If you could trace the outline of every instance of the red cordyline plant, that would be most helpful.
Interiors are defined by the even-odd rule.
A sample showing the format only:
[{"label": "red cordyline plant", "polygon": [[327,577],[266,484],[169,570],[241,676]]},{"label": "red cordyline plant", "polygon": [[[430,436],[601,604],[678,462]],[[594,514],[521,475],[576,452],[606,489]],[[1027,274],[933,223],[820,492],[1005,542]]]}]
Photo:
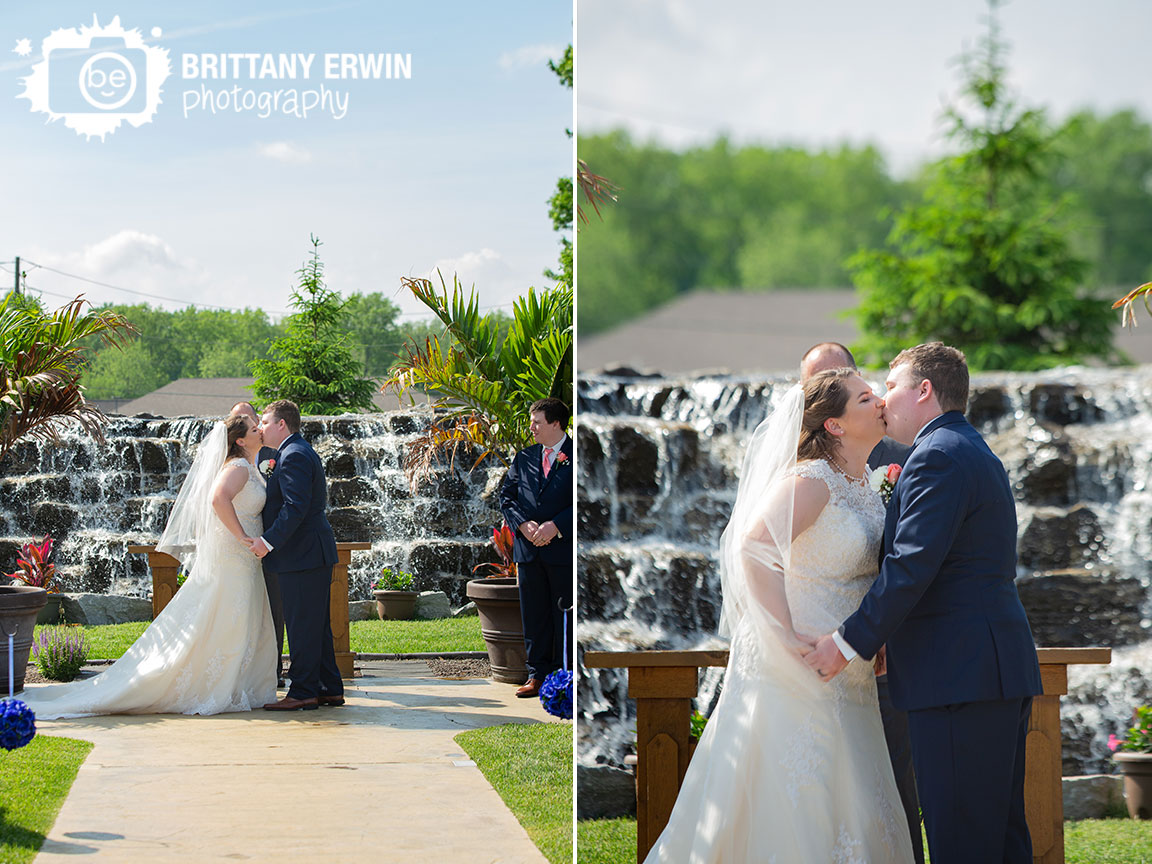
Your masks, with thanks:
[{"label": "red cordyline plant", "polygon": [[515,578],[517,574],[517,566],[513,559],[513,552],[514,534],[506,523],[493,530],[492,543],[501,559],[501,563],[489,562],[478,565],[472,569],[474,573],[484,568],[491,568],[492,572],[486,574],[486,578]]},{"label": "red cordyline plant", "polygon": [[31,587],[41,587],[52,593],[59,593],[55,564],[48,562],[54,543],[54,539],[47,534],[39,544],[31,541],[20,546],[22,558],[17,559],[19,570],[5,575],[10,578],[18,580]]},{"label": "red cordyline plant", "polygon": [[1152,315],[1152,304],[1150,300],[1152,296],[1152,282],[1142,284],[1114,303],[1112,309],[1122,308],[1122,325],[1136,326],[1136,319],[1134,309],[1135,302],[1138,298],[1143,300],[1144,304],[1150,315]]}]

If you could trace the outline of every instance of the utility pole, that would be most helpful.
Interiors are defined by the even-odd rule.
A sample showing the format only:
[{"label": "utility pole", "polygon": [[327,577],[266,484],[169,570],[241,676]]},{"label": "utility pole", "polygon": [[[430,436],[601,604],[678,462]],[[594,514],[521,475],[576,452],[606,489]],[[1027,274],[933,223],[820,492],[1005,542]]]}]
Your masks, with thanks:
[{"label": "utility pole", "polygon": [[15,280],[14,291],[15,295],[19,296],[21,292],[20,263],[20,257],[16,255],[15,262]]}]

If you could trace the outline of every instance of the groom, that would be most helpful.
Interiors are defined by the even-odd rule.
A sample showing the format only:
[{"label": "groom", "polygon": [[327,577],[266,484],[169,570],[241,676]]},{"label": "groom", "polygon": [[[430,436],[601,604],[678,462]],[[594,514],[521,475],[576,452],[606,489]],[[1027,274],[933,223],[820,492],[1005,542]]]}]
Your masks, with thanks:
[{"label": "groom", "polygon": [[892,702],[908,714],[916,777],[932,864],[986,862],[1031,863],[1031,843],[1024,811],[1025,742],[1032,698],[1043,691],[1032,634],[1014,584],[1016,561],[1016,512],[1010,484],[1002,464],[964,417],[969,383],[966,359],[958,350],[934,341],[903,351],[890,363],[885,412],[890,436],[913,446],[887,509],[882,567],[875,584],[838,632],[823,636],[804,661],[828,682],[856,656],[871,657],[886,643]]},{"label": "groom", "polygon": [[290,689],[282,700],[262,706],[267,710],[315,709],[320,705],[344,705],[343,686],[336,662],[329,613],[332,569],[338,558],[333,532],[325,515],[326,479],[319,456],[299,434],[300,414],[298,407],[288,400],[279,400],[266,406],[260,425],[265,445],[278,448],[278,459],[268,479],[266,501],[263,512],[264,535],[252,542],[253,552],[278,576],[288,635],[290,659]]}]

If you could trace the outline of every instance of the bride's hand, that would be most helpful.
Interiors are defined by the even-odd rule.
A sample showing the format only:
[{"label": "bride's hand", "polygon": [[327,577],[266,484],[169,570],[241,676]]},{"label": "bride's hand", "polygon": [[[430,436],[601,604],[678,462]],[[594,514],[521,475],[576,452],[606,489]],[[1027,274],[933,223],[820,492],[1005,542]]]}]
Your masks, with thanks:
[{"label": "bride's hand", "polygon": [[799,658],[803,658],[814,650],[816,641],[813,637],[789,631],[785,636],[784,641],[785,647]]}]

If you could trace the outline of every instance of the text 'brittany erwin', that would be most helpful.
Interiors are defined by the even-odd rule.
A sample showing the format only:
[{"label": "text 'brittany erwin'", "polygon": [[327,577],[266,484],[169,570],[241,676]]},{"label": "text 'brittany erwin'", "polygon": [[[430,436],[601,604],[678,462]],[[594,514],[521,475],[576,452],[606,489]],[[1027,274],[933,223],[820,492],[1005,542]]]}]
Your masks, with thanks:
[{"label": "text 'brittany erwin'", "polygon": [[327,53],[322,55],[299,53],[183,53],[181,57],[181,75],[183,79],[206,80],[285,80],[310,79],[318,55],[323,59],[316,69],[318,76],[327,80],[388,79],[399,78],[412,79],[412,55],[408,53]]}]

